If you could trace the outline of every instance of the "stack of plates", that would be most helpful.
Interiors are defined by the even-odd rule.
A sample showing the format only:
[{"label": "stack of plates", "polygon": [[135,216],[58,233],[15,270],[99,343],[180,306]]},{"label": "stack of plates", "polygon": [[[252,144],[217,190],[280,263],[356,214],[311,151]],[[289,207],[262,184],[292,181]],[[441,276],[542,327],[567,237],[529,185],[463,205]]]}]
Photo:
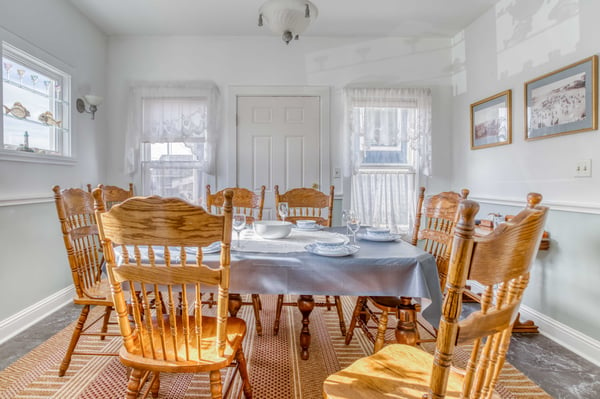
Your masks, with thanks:
[{"label": "stack of plates", "polygon": [[364,240],[384,242],[394,241],[399,239],[402,237],[398,234],[392,234],[389,229],[373,228],[367,228],[366,232],[360,232],[356,234],[357,238]]},{"label": "stack of plates", "polygon": [[320,246],[316,243],[311,243],[304,248],[310,253],[322,256],[338,257],[352,255],[358,252],[359,248],[358,246],[350,245],[342,245],[330,248]]}]

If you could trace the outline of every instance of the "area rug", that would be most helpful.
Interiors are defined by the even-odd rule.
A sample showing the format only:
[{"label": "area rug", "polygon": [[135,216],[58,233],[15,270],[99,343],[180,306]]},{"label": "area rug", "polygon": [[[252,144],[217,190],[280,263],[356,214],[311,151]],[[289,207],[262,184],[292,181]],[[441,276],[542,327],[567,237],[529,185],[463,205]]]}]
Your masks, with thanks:
[{"label": "area rug", "polygon": [[[311,335],[310,358],[306,361],[300,359],[298,347],[298,337],[301,325],[301,315],[294,307],[284,307],[279,334],[275,337],[272,332],[276,296],[261,295],[263,307],[262,313],[263,337],[256,336],[251,305],[242,307],[239,316],[247,320],[248,332],[244,345],[255,399],[309,399],[322,397],[321,388],[323,380],[330,374],[349,365],[355,360],[370,353],[372,345],[358,329],[351,344],[346,346],[340,333],[337,315],[334,309],[316,308],[311,315]],[[75,356],[65,377],[58,377],[58,368],[74,326],[70,325],[0,373],[0,398],[22,398],[32,399],[49,398],[114,399],[123,397],[127,381],[127,371],[114,356]],[[210,398],[207,374],[184,374],[174,375],[162,374],[159,398]],[[505,364],[497,389],[502,398],[552,398],[511,365]],[[97,337],[84,337],[83,344],[91,349],[113,352],[122,345],[120,337],[100,342]],[[354,298],[344,297],[342,301],[347,324],[354,305]],[[225,381],[231,378],[232,370],[222,374]],[[239,378],[234,381],[234,390],[238,382]]]}]

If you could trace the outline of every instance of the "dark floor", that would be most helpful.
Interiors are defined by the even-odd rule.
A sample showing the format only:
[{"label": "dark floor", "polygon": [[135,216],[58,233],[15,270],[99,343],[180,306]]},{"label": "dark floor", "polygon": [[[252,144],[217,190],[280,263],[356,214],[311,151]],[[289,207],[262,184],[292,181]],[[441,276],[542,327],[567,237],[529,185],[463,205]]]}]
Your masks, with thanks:
[{"label": "dark floor", "polygon": [[[540,334],[514,334],[508,355],[507,360],[556,399],[600,399],[600,367],[596,366]],[[73,305],[67,305],[45,319],[0,346],[0,371],[75,320],[79,314],[81,307]]]}]

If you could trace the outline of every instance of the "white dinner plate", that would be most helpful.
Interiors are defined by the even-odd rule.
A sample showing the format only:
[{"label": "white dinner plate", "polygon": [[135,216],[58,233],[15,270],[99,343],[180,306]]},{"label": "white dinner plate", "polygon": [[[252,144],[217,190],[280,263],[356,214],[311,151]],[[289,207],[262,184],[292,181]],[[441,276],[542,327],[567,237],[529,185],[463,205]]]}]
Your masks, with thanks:
[{"label": "white dinner plate", "polygon": [[325,227],[321,225],[316,225],[315,227],[307,228],[303,228],[296,226],[298,225],[293,225],[292,228],[299,231],[318,231],[323,229]]},{"label": "white dinner plate", "polygon": [[[213,253],[220,252],[221,246],[221,242],[217,241],[205,247],[202,247],[203,254],[208,254]],[[195,248],[186,248],[186,253],[190,254],[195,256],[197,252]]]},{"label": "white dinner plate", "polygon": [[395,241],[401,238],[400,234],[378,235],[371,235],[364,233],[358,233],[357,232],[356,237],[362,240],[385,242]]},{"label": "white dinner plate", "polygon": [[304,247],[310,253],[322,256],[335,257],[339,257],[352,255],[358,252],[359,248],[360,247],[352,245],[348,245],[340,246],[340,250],[327,250],[325,251],[318,247],[316,243],[312,243]]}]

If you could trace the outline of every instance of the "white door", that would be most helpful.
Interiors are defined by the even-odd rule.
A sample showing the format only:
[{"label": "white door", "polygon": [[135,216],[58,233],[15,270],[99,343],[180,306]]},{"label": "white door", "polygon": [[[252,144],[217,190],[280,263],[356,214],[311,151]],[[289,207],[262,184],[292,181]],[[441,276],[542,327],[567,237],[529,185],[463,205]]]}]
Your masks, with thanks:
[{"label": "white door", "polygon": [[320,98],[316,96],[297,97],[277,96],[238,96],[237,101],[237,186],[257,191],[262,185],[266,185],[264,219],[275,219],[276,215],[272,210],[274,206],[274,186],[279,185],[280,192],[299,187],[313,187],[321,189],[320,134]]}]

